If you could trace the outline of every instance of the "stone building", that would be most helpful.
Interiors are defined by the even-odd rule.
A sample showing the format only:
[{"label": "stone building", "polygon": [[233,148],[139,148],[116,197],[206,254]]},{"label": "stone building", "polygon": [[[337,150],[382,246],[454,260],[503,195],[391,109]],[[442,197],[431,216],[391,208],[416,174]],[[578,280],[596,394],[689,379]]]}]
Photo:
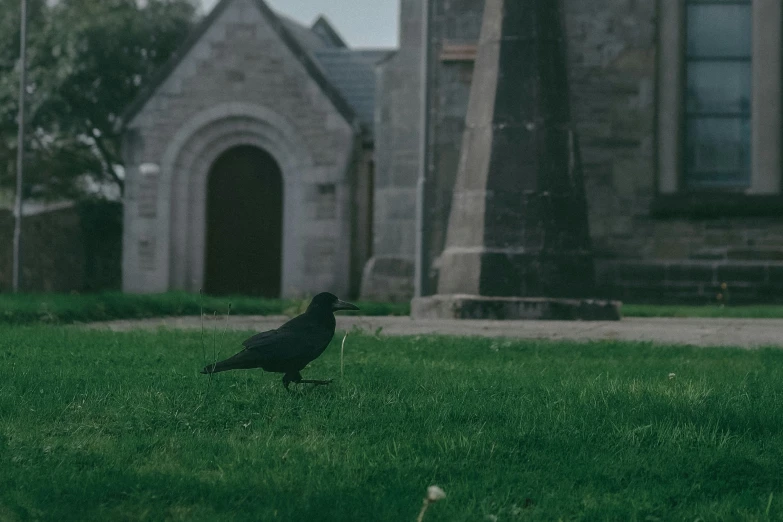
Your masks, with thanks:
[{"label": "stone building", "polygon": [[124,205],[123,289],[130,292],[157,292],[179,290],[278,296],[305,295],[327,289],[343,295],[358,292],[362,270],[370,251],[371,196],[375,63],[384,59],[388,50],[350,50],[323,17],[308,28],[274,13],[262,0],[222,0],[123,116],[124,148],[127,181]]},{"label": "stone building", "polygon": [[[598,293],[627,300],[715,302],[783,301],[783,198],[781,194],[781,3],[777,0],[716,1],[690,0],[559,0],[563,2],[573,125],[580,139],[588,203],[590,227],[599,285]],[[426,164],[423,265],[426,275],[422,293],[433,293],[437,285],[439,257],[443,250],[482,15],[484,0],[432,0],[428,45],[422,46],[422,0],[401,0],[400,51],[382,66],[378,98],[373,259],[366,266],[363,293],[367,298],[400,299],[412,295],[416,250],[415,197],[420,166]],[[429,51],[428,133],[422,133],[418,114],[422,50]],[[427,140],[426,150],[418,146],[423,135]]]},{"label": "stone building", "polygon": [[[483,10],[483,0],[431,0],[428,45],[423,44],[423,0],[400,0],[400,45],[396,52],[349,50],[325,19],[307,28],[273,13],[262,0],[222,0],[177,56],[129,110],[125,118],[127,178],[123,271],[126,291],[149,292],[177,289],[292,296],[328,290],[376,299],[404,300],[413,296],[418,237],[422,237],[422,293],[433,293],[437,285],[440,255],[443,251]],[[779,0],[559,0],[563,3],[573,126],[580,139],[591,235],[599,285],[597,293],[628,300],[661,301],[783,301],[783,197],[781,193],[781,4]],[[417,186],[422,165],[426,165],[423,220],[417,222]],[[423,79],[421,57],[429,52],[428,76]],[[426,84],[426,130],[421,115]]]}]

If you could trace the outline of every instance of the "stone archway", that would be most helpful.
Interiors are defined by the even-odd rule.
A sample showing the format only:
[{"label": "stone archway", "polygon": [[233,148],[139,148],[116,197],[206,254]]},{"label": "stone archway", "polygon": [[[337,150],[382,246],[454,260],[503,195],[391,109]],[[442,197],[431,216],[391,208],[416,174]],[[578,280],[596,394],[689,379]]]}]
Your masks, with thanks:
[{"label": "stone archway", "polygon": [[239,145],[227,150],[220,155],[210,168],[207,181],[205,270],[204,281],[206,293],[218,295],[249,295],[279,298],[281,290],[283,209],[283,181],[280,167],[272,156],[263,149],[248,145]]},{"label": "stone archway", "polygon": [[280,168],[283,187],[283,218],[281,295],[295,295],[297,289],[302,288],[303,245],[302,241],[304,221],[301,214],[304,178],[313,174],[314,163],[310,150],[287,120],[269,109],[249,104],[230,103],[211,108],[195,116],[177,132],[166,151],[161,166],[161,188],[158,194],[160,207],[170,210],[160,218],[161,234],[165,246],[168,288],[196,292],[205,288],[205,266],[207,246],[207,216],[208,178],[212,167],[223,153],[239,146],[250,146],[263,150],[271,156]]},{"label": "stone archway", "polygon": [[[222,154],[238,146],[251,146],[267,152],[280,167],[283,189],[281,296],[299,296],[327,289],[340,293],[347,293],[351,234],[349,181],[346,177],[353,164],[354,148],[353,135],[338,128],[331,136],[336,148],[328,153],[306,141],[292,122],[265,106],[232,102],[211,107],[193,116],[179,128],[169,141],[161,158],[159,168],[141,175],[136,165],[134,184],[129,191],[132,213],[143,207],[150,214],[144,219],[128,219],[126,223],[125,252],[129,252],[129,270],[135,270],[133,287],[147,291],[183,290],[195,293],[205,289],[205,272],[207,244],[207,215],[208,179],[212,167]],[[328,222],[311,212],[320,185],[335,187],[332,219]],[[144,249],[150,252],[149,267],[142,269],[135,256]]]}]

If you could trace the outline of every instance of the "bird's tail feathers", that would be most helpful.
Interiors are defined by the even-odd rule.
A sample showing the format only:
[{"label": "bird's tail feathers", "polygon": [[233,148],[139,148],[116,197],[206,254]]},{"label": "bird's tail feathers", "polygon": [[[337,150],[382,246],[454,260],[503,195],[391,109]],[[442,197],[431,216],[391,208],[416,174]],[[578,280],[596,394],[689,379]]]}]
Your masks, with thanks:
[{"label": "bird's tail feathers", "polygon": [[217,373],[229,370],[254,368],[259,367],[258,361],[253,357],[253,353],[246,350],[244,350],[227,359],[205,366],[200,373],[207,374]]}]

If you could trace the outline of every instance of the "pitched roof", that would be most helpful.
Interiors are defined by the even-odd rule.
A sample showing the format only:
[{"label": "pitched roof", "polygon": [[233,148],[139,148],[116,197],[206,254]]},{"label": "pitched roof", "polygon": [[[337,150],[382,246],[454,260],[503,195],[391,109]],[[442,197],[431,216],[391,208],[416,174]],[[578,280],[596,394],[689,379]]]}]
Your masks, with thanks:
[{"label": "pitched roof", "polygon": [[[329,81],[304,44],[292,35],[291,30],[281,18],[269,8],[264,0],[253,0],[265,18],[299,62],[303,65],[310,76],[318,85],[337,110],[350,125],[358,127],[360,122],[355,112],[351,106],[343,97],[342,93]],[[118,129],[123,127],[135,117],[152,97],[156,91],[166,79],[176,68],[188,53],[233,0],[221,0],[191,34],[180,48],[176,51],[162,68],[158,71],[121,116],[117,124]],[[315,42],[307,38],[310,43]]]},{"label": "pitched roof", "polygon": [[366,136],[372,137],[374,125],[374,111],[376,80],[375,65],[389,56],[394,50],[378,49],[366,49],[356,50],[347,48],[346,44],[324,16],[320,16],[309,28],[290,18],[278,14],[279,19],[313,56],[327,78],[340,92],[345,100],[351,105],[358,117]]},{"label": "pitched roof", "polygon": [[358,116],[364,131],[371,137],[374,126],[374,115],[376,84],[376,76],[375,65],[384,59],[393,51],[380,49],[365,50],[337,49],[321,48],[314,52],[316,59],[333,85],[340,91],[343,97],[353,108]]},{"label": "pitched roof", "polygon": [[321,15],[317,19],[313,24],[310,30],[318,35],[330,44],[329,47],[338,48],[347,48],[347,45],[325,16]]},{"label": "pitched roof", "polygon": [[278,18],[294,38],[308,50],[313,51],[319,49],[331,47],[332,42],[318,34],[314,32],[309,28],[294,20],[282,14],[276,13]]}]

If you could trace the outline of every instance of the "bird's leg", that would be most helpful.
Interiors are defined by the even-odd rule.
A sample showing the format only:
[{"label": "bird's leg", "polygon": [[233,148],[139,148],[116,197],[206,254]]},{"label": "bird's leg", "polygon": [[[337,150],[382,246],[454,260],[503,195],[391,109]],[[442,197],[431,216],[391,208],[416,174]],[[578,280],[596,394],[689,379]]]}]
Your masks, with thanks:
[{"label": "bird's leg", "polygon": [[301,379],[297,382],[300,383],[307,383],[317,385],[315,386],[322,385],[327,385],[331,383],[333,379],[323,380],[315,380],[305,379]]},{"label": "bird's leg", "polygon": [[301,382],[301,375],[298,371],[284,374],[283,379],[283,383],[287,391],[289,391],[289,384],[292,382],[298,383]]}]

